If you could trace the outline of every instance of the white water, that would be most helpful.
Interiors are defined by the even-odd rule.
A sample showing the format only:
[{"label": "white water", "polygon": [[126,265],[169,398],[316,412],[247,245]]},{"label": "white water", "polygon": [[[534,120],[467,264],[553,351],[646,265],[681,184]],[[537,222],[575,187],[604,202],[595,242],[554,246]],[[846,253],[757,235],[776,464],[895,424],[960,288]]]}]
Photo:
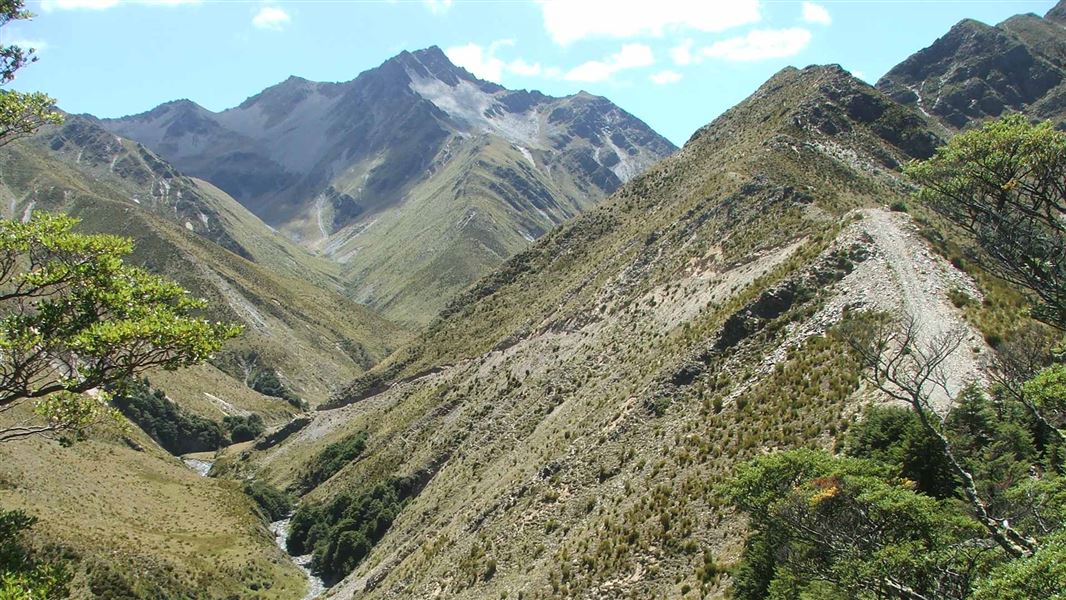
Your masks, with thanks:
[{"label": "white water", "polygon": [[[308,580],[309,588],[303,600],[312,600],[316,598],[327,589],[322,579],[314,575],[310,569],[310,565],[312,557],[310,554],[301,556],[293,556],[289,554],[292,560],[301,571],[303,571]],[[282,520],[271,523],[270,530],[274,533],[276,543],[287,555],[286,541],[288,534],[291,520],[287,518]]]},{"label": "white water", "polygon": [[[287,518],[270,524],[270,530],[274,535],[276,544],[305,575],[308,582],[308,590],[302,600],[313,600],[321,595],[327,588],[322,579],[313,574],[310,568],[313,555],[293,556],[288,552],[286,544],[291,520]],[[202,476],[207,476],[215,461],[190,458],[182,458],[183,462],[190,468]]]},{"label": "white water", "polygon": [[190,468],[202,476],[207,476],[215,461],[190,458],[182,458],[183,462]]}]

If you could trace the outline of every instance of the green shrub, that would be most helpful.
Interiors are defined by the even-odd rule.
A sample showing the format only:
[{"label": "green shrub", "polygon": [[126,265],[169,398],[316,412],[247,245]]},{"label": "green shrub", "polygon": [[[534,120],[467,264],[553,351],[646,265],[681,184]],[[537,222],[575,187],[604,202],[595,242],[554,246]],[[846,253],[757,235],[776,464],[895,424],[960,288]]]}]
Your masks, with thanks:
[{"label": "green shrub", "polygon": [[35,559],[31,554],[25,543],[25,536],[37,520],[20,511],[0,511],[0,598],[7,600],[44,600],[67,597],[68,593],[68,584],[71,578],[64,565],[44,563]]},{"label": "green shrub", "polygon": [[301,506],[292,517],[287,546],[291,553],[299,555],[313,553],[313,570],[327,581],[337,581],[353,570],[385,534],[407,499],[418,492],[418,482],[412,478],[398,478],[363,491],[357,491],[339,495],[327,503]]},{"label": "green shrub", "polygon": [[226,445],[227,440],[222,428],[217,422],[187,413],[179,406],[168,399],[162,390],[152,390],[147,379],[140,379],[128,384],[120,394],[116,394],[112,401],[113,406],[166,450],[174,455],[215,450]]},{"label": "green shrub", "polygon": [[259,481],[245,483],[244,492],[255,501],[268,521],[276,521],[284,518],[291,513],[293,505],[293,498],[285,492],[265,482]]},{"label": "green shrub", "polygon": [[367,433],[359,432],[329,445],[311,460],[300,475],[296,487],[301,493],[305,493],[316,487],[333,476],[347,464],[360,456],[366,447]]},{"label": "green shrub", "polygon": [[223,418],[223,425],[228,432],[232,442],[238,443],[252,440],[262,434],[265,429],[265,425],[260,415],[254,413],[246,416],[228,416]]},{"label": "green shrub", "polygon": [[273,369],[261,369],[254,373],[247,384],[250,388],[264,395],[283,399],[291,405],[302,410],[307,408],[306,403],[297,396],[292,390],[288,388]]},{"label": "green shrub", "polygon": [[967,293],[957,288],[952,288],[948,293],[948,297],[954,306],[961,309],[971,305],[975,301]]}]

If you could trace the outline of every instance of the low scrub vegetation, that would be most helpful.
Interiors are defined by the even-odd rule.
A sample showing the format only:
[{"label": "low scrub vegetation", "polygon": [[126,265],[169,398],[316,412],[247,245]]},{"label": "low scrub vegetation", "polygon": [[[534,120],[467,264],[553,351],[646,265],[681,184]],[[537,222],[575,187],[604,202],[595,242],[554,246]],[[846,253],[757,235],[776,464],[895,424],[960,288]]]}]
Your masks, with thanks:
[{"label": "low scrub vegetation", "polygon": [[294,502],[291,495],[263,481],[251,481],[244,484],[244,492],[253,499],[266,519],[271,522],[283,519],[291,513]]},{"label": "low scrub vegetation", "polygon": [[168,399],[164,391],[152,389],[148,380],[144,378],[131,382],[121,394],[115,395],[112,403],[123,415],[139,427],[162,447],[174,455],[215,450],[228,444],[228,439],[221,425],[214,421],[188,413],[175,403]]},{"label": "low scrub vegetation", "polygon": [[348,463],[359,457],[365,449],[367,437],[365,432],[359,432],[329,445],[311,460],[299,477],[296,487],[300,493],[306,493],[331,477],[339,471]]},{"label": "low scrub vegetation", "polygon": [[298,555],[313,553],[313,569],[326,580],[338,580],[353,570],[369,553],[371,549],[386,533],[406,501],[418,491],[414,478],[397,478],[364,490],[353,491],[336,496],[327,503],[301,506],[293,516],[287,546],[290,552]]}]

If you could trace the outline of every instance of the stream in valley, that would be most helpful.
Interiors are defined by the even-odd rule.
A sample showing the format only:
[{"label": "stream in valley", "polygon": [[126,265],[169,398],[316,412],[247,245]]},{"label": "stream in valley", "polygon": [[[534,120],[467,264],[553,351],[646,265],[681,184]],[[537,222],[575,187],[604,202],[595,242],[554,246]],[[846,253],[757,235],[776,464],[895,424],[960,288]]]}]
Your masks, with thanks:
[{"label": "stream in valley", "polygon": [[[286,546],[286,540],[289,530],[290,518],[281,520],[270,523],[270,530],[274,535],[275,543],[304,574],[308,582],[308,590],[302,600],[312,600],[322,594],[327,588],[322,579],[313,574],[310,568],[312,556],[310,554],[302,556],[294,556],[289,553]],[[215,461],[193,458],[182,457],[182,461],[190,468],[202,476],[207,476]]]},{"label": "stream in valley", "polygon": [[291,520],[287,518],[282,520],[271,523],[270,528],[274,534],[276,543],[292,560],[295,564],[305,575],[309,584],[309,588],[303,600],[311,600],[316,598],[327,589],[322,579],[313,574],[310,568],[311,564],[312,555],[294,556],[288,553],[286,546],[286,541],[288,534]]}]

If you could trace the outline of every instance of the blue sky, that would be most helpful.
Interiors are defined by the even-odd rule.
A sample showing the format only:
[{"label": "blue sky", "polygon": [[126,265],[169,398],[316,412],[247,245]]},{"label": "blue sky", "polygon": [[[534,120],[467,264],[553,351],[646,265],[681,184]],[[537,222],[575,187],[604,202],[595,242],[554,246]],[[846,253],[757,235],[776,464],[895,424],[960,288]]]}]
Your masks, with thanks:
[{"label": "blue sky", "polygon": [[64,110],[107,117],[142,112],[171,99],[188,98],[212,110],[226,109],[293,74],[317,81],[344,81],[402,51],[437,45],[475,74],[513,88],[537,89],[555,96],[584,90],[604,95],[680,145],[697,129],[753,91],[781,67],[837,62],[871,83],[910,53],[928,45],[961,18],[974,18],[991,24],[1022,12],[1045,13],[1055,1],[944,1],[602,0],[549,0],[545,2],[514,0],[272,0],[29,0],[26,6],[38,15],[33,21],[12,23],[0,29],[0,42],[38,46],[40,61],[20,71],[12,89],[48,91]]}]

